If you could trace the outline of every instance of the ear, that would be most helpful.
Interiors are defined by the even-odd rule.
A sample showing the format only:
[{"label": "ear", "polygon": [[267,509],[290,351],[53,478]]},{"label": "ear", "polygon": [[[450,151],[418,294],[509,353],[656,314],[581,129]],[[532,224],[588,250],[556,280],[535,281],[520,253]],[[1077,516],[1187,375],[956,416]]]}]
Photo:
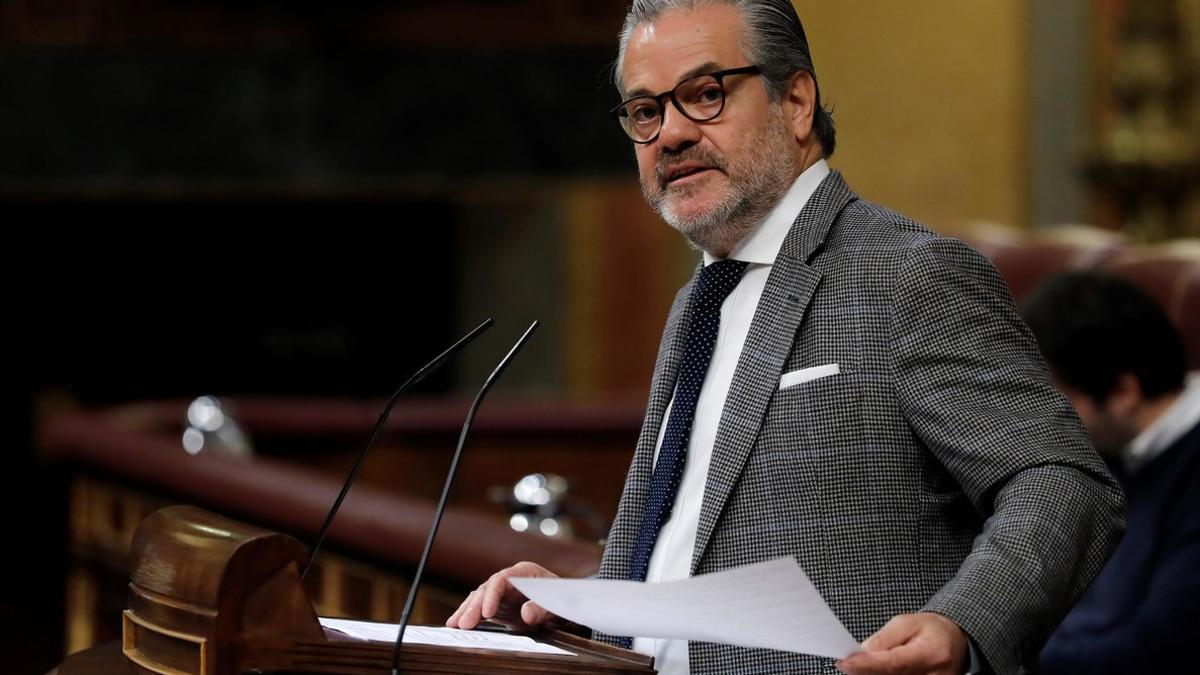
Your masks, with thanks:
[{"label": "ear", "polygon": [[796,140],[802,144],[807,143],[813,135],[813,123],[817,94],[816,84],[811,74],[806,71],[799,71],[793,75],[781,101],[784,119],[791,129]]},{"label": "ear", "polygon": [[1137,377],[1131,372],[1122,372],[1118,377],[1110,393],[1106,398],[1103,404],[1106,412],[1117,419],[1127,419],[1133,415],[1145,401],[1144,395]]}]

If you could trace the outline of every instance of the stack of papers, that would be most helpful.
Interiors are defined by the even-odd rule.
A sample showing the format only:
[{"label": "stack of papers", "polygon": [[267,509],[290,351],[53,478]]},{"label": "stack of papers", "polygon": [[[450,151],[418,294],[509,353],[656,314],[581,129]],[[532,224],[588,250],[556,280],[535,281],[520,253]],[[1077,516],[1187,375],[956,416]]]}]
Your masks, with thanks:
[{"label": "stack of papers", "polygon": [[793,558],[779,559],[676,581],[649,583],[627,581],[518,578],[511,581],[525,595],[554,614],[607,634],[651,638],[682,639],[795,652],[840,659],[860,650],[859,644],[835,615]]},{"label": "stack of papers", "polygon": [[[840,621],[793,558],[779,559],[676,581],[649,583],[587,579],[514,578],[511,583],[528,597],[556,615],[606,634],[652,638],[691,640],[779,650],[842,659],[861,649],[859,644]],[[523,636],[487,631],[466,631],[441,627],[409,626],[405,633],[405,643],[567,655],[572,653]],[[320,625],[360,639],[395,643],[399,625],[321,617]]]},{"label": "stack of papers", "polygon": [[[417,626],[408,626],[405,631],[404,644],[437,645],[451,647],[459,647],[575,656],[571,652],[549,645],[540,643],[529,637],[488,631],[468,631],[443,627]],[[322,626],[359,639],[383,642],[395,643],[399,629],[398,624],[361,621],[321,617],[319,621]]]}]

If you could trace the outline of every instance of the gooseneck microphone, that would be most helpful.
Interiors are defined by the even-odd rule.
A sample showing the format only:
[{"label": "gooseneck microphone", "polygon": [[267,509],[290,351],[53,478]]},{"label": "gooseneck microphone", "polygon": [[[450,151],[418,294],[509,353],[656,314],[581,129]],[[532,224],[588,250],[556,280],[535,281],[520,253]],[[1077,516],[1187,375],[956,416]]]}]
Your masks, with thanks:
[{"label": "gooseneck microphone", "polygon": [[539,321],[533,321],[487,379],[476,396],[466,416],[435,513],[434,521],[430,530],[403,609],[393,656],[392,675],[399,675],[399,662],[403,638],[414,603],[428,557],[445,509],[446,502],[467,437],[475,416],[485,395],[516,354],[539,325]]},{"label": "gooseneck microphone", "polygon": [[305,577],[313,562],[343,501],[356,478],[377,436],[381,430],[390,412],[400,397],[406,390],[420,382],[481,333],[492,325],[493,320],[488,318],[416,372],[398,388],[389,400],[381,413],[368,441],[362,450],[351,470],[323,524],[310,551],[306,562],[300,574],[301,580]]}]

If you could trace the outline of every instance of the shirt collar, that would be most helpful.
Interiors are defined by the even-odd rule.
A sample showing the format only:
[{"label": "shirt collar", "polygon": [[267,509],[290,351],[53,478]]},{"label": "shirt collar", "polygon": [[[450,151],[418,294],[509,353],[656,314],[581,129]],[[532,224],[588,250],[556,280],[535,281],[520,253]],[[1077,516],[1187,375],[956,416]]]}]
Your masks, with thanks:
[{"label": "shirt collar", "polygon": [[[727,258],[757,264],[772,265],[778,254],[789,231],[799,213],[805,206],[820,184],[831,171],[825,159],[820,159],[801,174],[759,226],[755,228],[736,245]],[[710,264],[719,259],[704,251],[704,265]]]},{"label": "shirt collar", "polygon": [[1200,422],[1200,370],[1189,375],[1184,389],[1170,406],[1132,441],[1124,449],[1121,454],[1126,470],[1133,472],[1150,462]]}]

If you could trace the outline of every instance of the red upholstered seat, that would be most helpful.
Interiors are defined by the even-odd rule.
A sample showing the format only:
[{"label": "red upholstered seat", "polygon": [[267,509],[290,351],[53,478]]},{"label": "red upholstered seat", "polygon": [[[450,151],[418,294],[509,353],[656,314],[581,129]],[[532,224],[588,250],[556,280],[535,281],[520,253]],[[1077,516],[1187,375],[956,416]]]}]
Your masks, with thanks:
[{"label": "red upholstered seat", "polygon": [[1135,284],[1158,300],[1180,333],[1187,352],[1189,369],[1200,369],[1200,242],[1190,251],[1183,246],[1130,249],[1100,265],[1099,269],[1115,274]]},{"label": "red upholstered seat", "polygon": [[989,225],[970,229],[960,234],[962,239],[990,258],[1008,282],[1011,292],[1018,301],[1041,282],[1058,273],[1074,270],[1094,270],[1110,272],[1135,284],[1158,301],[1176,326],[1184,340],[1189,369],[1200,369],[1200,240],[1182,240],[1160,245],[1144,245],[1133,243],[1121,234],[1086,226],[1065,226],[1031,232]]}]

